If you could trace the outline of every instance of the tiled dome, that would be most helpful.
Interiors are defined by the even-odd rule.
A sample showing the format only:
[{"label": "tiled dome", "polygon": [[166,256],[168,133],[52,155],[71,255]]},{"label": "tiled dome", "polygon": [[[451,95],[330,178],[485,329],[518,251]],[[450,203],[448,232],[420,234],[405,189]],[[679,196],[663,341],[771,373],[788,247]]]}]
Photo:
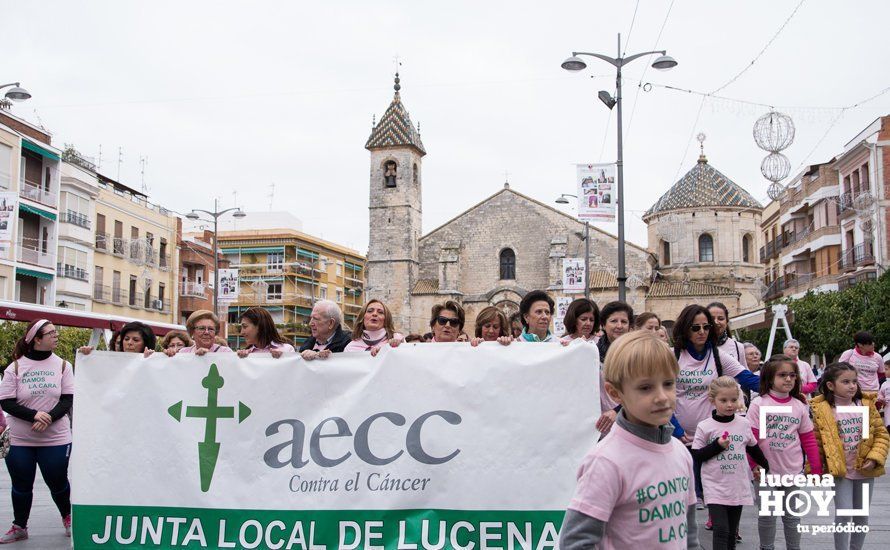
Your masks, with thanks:
[{"label": "tiled dome", "polygon": [[374,128],[364,147],[370,150],[381,148],[404,146],[409,146],[418,150],[422,156],[426,154],[419,132],[413,125],[408,112],[401,101],[399,92],[400,88],[398,73],[396,73],[394,98],[386,111]]},{"label": "tiled dome", "polygon": [[673,210],[711,207],[755,208],[762,209],[763,207],[753,196],[709,164],[705,156],[701,155],[696,165],[677,182],[644,214],[644,220],[656,214]]}]

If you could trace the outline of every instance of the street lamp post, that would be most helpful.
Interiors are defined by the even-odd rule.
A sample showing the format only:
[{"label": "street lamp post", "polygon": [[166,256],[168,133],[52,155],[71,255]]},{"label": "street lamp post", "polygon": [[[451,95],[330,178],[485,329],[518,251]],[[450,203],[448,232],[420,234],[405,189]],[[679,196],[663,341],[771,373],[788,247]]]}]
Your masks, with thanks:
[{"label": "street lamp post", "polygon": [[[586,299],[590,299],[590,259],[589,236],[589,221],[585,220],[584,240],[585,242],[585,273],[584,271],[585,282],[584,295]],[[567,204],[570,202],[565,198],[568,197],[579,198],[575,195],[571,194],[561,194],[561,196],[554,201],[559,204]]]},{"label": "street lamp post", "polygon": [[198,209],[193,209],[190,213],[186,214],[186,218],[193,220],[200,220],[200,213],[206,214],[212,217],[213,229],[214,286],[213,293],[213,300],[214,314],[219,316],[218,307],[218,291],[219,293],[218,280],[219,263],[218,258],[218,218],[229,212],[233,212],[233,217],[238,218],[243,218],[247,215],[238,207],[229,208],[224,210],[219,210],[218,197],[214,201],[214,210],[210,211]]},{"label": "street lamp post", "polygon": [[573,52],[571,56],[562,63],[562,68],[571,71],[580,71],[586,68],[587,64],[577,56],[591,56],[605,61],[617,68],[616,83],[616,94],[614,98],[606,91],[600,91],[598,97],[610,110],[617,105],[617,161],[618,247],[618,300],[626,301],[625,243],[624,228],[623,173],[623,138],[622,115],[622,67],[634,60],[644,56],[656,54],[661,55],[653,62],[652,67],[659,70],[667,70],[676,66],[678,62],[666,54],[666,50],[642,52],[625,57],[621,57],[621,38],[618,34],[618,57],[614,58],[602,54],[585,52]]}]

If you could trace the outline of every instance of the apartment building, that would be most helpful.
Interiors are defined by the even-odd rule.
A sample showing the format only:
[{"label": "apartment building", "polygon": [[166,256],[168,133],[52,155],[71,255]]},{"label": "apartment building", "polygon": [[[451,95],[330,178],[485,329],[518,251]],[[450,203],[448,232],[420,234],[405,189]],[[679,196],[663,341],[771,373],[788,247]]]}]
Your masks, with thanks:
[{"label": "apartment building", "polygon": [[[771,262],[778,257],[778,265],[774,262],[767,266],[768,288],[765,298],[800,297],[810,291],[829,291],[838,289],[838,278],[841,271],[841,242],[839,218],[840,214],[836,173],[832,161],[811,165],[793,178],[778,201],[779,211],[778,223],[769,227],[771,241],[766,245],[770,254],[765,258]],[[777,224],[779,229],[778,235],[773,236]],[[768,227],[764,227],[765,236]]]},{"label": "apartment building", "polygon": [[[213,287],[214,267],[212,231],[205,230],[201,233],[193,233],[182,235],[178,243],[180,263],[179,270],[179,322],[183,324],[194,311],[201,310],[213,310]],[[223,254],[219,253],[217,259],[220,269],[229,267],[229,262]]]},{"label": "apartment building", "polygon": [[5,237],[0,244],[0,298],[44,305],[54,305],[56,286],[56,254],[61,151],[52,146],[50,134],[43,129],[17,117],[0,107],[0,194],[0,208],[5,216],[0,221],[0,231]]},{"label": "apartment building", "polygon": [[860,282],[874,279],[885,270],[888,262],[888,241],[890,234],[890,177],[886,170],[890,167],[890,116],[884,116],[875,120],[844,146],[844,150],[835,160],[833,166],[836,172],[840,211],[841,237],[841,275],[838,281],[839,288],[844,289]]},{"label": "apartment building", "polygon": [[56,271],[57,283],[55,305],[78,311],[92,311],[93,286],[91,282],[94,263],[94,234],[92,230],[92,224],[95,217],[95,207],[99,192],[98,180],[95,165],[89,160],[81,156],[74,149],[68,148],[64,152],[62,165]]},{"label": "apartment building", "polygon": [[230,345],[238,347],[244,344],[239,334],[240,313],[252,306],[262,306],[271,313],[282,334],[290,343],[299,344],[310,336],[308,324],[313,304],[320,299],[329,299],[340,305],[347,326],[352,326],[362,305],[364,296],[366,258],[355,251],[292,229],[220,231],[219,245],[231,267],[239,269],[239,294],[237,300],[228,304],[228,337]]},{"label": "apartment building", "polygon": [[100,174],[96,174],[99,189],[95,205],[93,287],[93,311],[131,316],[147,320],[172,323],[179,320],[176,290],[178,258],[176,246],[178,239],[178,219],[172,212],[149,202],[145,194]]}]

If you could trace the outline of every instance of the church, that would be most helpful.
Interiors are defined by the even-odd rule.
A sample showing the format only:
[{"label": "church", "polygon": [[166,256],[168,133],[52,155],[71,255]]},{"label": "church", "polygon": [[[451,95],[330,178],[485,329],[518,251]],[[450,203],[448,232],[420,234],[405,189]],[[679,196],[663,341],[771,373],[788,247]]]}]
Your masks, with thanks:
[{"label": "church", "polygon": [[[510,188],[509,184],[428,233],[422,235],[422,161],[427,152],[400,95],[400,80],[396,73],[393,100],[375,125],[364,147],[370,152],[369,239],[367,270],[367,296],[380,299],[391,309],[396,329],[407,334],[428,332],[431,307],[448,299],[459,301],[466,311],[466,333],[473,334],[475,316],[488,305],[497,306],[509,316],[517,310],[522,297],[532,289],[544,289],[554,298],[583,296],[564,292],[561,273],[563,257],[584,257],[584,224],[559,210]],[[627,301],[638,311],[652,310],[671,321],[682,304],[720,299],[738,307],[740,292],[715,283],[726,280],[725,270],[689,271],[689,257],[679,240],[675,241],[674,262],[655,251],[626,241]],[[600,307],[617,298],[617,236],[590,226],[590,296]],[[656,223],[679,208],[680,213],[700,208],[686,204],[674,205],[663,198],[646,215]],[[729,238],[712,231],[719,246],[728,247]],[[736,231],[736,226],[723,224],[722,230]],[[653,238],[651,225],[649,243],[660,242]]]}]

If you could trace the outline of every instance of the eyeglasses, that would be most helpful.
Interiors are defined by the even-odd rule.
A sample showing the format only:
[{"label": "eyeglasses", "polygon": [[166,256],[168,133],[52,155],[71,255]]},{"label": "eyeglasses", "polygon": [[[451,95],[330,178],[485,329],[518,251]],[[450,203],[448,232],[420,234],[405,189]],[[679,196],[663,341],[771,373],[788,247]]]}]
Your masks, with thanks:
[{"label": "eyeglasses", "polygon": [[695,333],[703,331],[708,332],[712,328],[710,324],[695,324],[691,325],[690,330]]},{"label": "eyeglasses", "polygon": [[41,338],[49,336],[53,336],[57,335],[57,331],[55,330],[51,330],[53,331],[48,331],[43,333],[37,336]]},{"label": "eyeglasses", "polygon": [[451,318],[442,316],[438,316],[436,319],[437,324],[441,326],[445,326],[447,324],[454,328],[458,327],[460,323],[459,319],[455,318]]},{"label": "eyeglasses", "polygon": [[782,372],[780,373],[776,373],[776,376],[782,378],[793,380],[797,378],[798,376],[796,373],[792,372]]},{"label": "eyeglasses", "polygon": [[215,333],[217,328],[213,327],[201,326],[203,327],[195,327],[194,331],[197,332]]}]

